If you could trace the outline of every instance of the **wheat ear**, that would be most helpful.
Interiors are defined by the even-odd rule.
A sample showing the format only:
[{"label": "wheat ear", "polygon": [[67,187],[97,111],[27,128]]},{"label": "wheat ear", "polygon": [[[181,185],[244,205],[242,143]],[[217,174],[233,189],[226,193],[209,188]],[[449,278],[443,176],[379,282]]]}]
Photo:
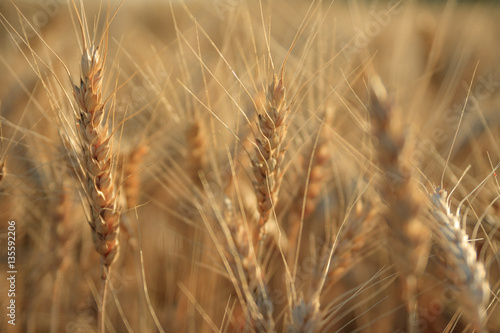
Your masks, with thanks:
[{"label": "wheat ear", "polygon": [[272,329],[274,324],[272,319],[273,305],[269,298],[269,289],[266,281],[264,281],[265,273],[264,268],[257,259],[252,242],[252,237],[247,230],[242,219],[235,214],[232,202],[229,198],[225,198],[224,205],[224,217],[227,228],[225,235],[226,239],[221,242],[225,244],[227,261],[230,269],[235,278],[234,283],[244,301],[242,305],[245,307],[246,317],[244,324],[246,328],[252,328],[260,332],[266,332]]},{"label": "wheat ear", "polygon": [[85,45],[81,61],[81,76],[79,86],[73,85],[73,91],[78,105],[77,118],[77,124],[82,152],[82,163],[86,177],[86,189],[90,207],[90,224],[95,249],[101,256],[103,264],[106,268],[110,266],[118,252],[119,213],[116,201],[116,195],[114,187],[111,146],[110,142],[111,138],[108,134],[108,126],[104,119],[104,104],[102,100],[103,61],[97,47],[92,46],[88,49]]},{"label": "wheat ear", "polygon": [[322,324],[319,298],[315,297],[313,300],[308,302],[303,299],[305,298],[300,298],[296,304],[291,308],[291,316],[290,321],[287,326],[287,333],[311,333],[320,332]]},{"label": "wheat ear", "polygon": [[5,174],[6,172],[5,161],[2,157],[2,159],[0,159],[0,182],[2,181]]},{"label": "wheat ear", "polygon": [[477,254],[475,249],[469,242],[468,236],[460,226],[460,221],[459,216],[451,213],[446,201],[447,192],[438,188],[430,198],[434,207],[433,212],[434,219],[437,224],[437,232],[440,240],[439,247],[443,260],[441,264],[446,274],[453,284],[453,286],[459,290],[461,294],[460,300],[467,314],[471,317],[474,327],[478,331],[483,331],[485,309],[489,299],[489,285],[487,281],[484,267],[482,263],[477,260]]},{"label": "wheat ear", "polygon": [[395,263],[402,274],[406,297],[408,313],[408,327],[411,333],[417,330],[416,312],[417,306],[416,294],[417,280],[426,267],[430,244],[430,233],[428,228],[419,218],[423,205],[423,198],[417,188],[417,184],[411,173],[411,169],[404,157],[408,151],[402,125],[397,122],[398,113],[394,112],[394,108],[379,77],[373,77],[370,82],[371,105],[370,110],[373,134],[378,141],[377,152],[378,165],[383,174],[378,190],[382,198],[387,204],[386,208],[382,213],[382,217],[388,228],[388,247]]},{"label": "wheat ear", "polygon": [[386,209],[382,212],[382,216],[388,226],[391,237],[394,241],[389,243],[390,246],[398,247],[399,251],[394,252],[397,257],[404,256],[399,260],[399,264],[406,274],[416,274],[425,268],[430,236],[428,229],[418,218],[423,205],[423,199],[418,190],[416,182],[411,176],[411,170],[404,158],[404,153],[406,145],[402,127],[396,120],[398,116],[394,111],[385,89],[380,80],[376,77],[372,80],[371,91],[371,115],[373,134],[378,141],[377,152],[378,165],[383,174],[378,190],[381,196],[387,205]]},{"label": "wheat ear", "polygon": [[206,130],[204,125],[200,120],[194,119],[189,125],[185,132],[186,139],[188,151],[188,155],[186,160],[187,164],[186,168],[187,168],[189,175],[193,181],[197,186],[201,187],[201,181],[199,176],[199,172],[204,169],[206,162],[206,151],[207,147],[206,142],[207,139],[206,134]]},{"label": "wheat ear", "polygon": [[256,139],[256,159],[253,160],[253,170],[255,178],[254,186],[257,198],[259,216],[259,231],[262,236],[265,232],[264,224],[268,221],[271,212],[277,201],[282,175],[281,167],[286,149],[283,145],[284,140],[287,130],[287,125],[286,121],[290,110],[285,104],[285,89],[282,78],[279,79],[275,74],[272,82],[269,86],[266,98],[266,104],[265,113],[258,115],[258,132]]},{"label": "wheat ear", "polygon": [[364,258],[364,256],[370,253],[376,248],[376,243],[372,241],[375,237],[378,230],[375,224],[377,221],[376,219],[377,209],[369,202],[363,204],[360,200],[356,205],[352,215],[341,228],[338,235],[332,255],[331,263],[328,270],[326,284],[328,288],[333,286]]},{"label": "wheat ear", "polygon": [[52,203],[54,210],[52,218],[54,222],[54,230],[58,241],[55,250],[60,261],[56,272],[55,277],[52,294],[51,327],[52,332],[59,331],[59,317],[61,309],[61,287],[64,286],[64,281],[66,273],[73,263],[72,256],[67,254],[71,252],[78,235],[74,231],[74,227],[70,224],[71,220],[71,192],[64,190],[64,179],[58,186],[57,194]]},{"label": "wheat ear", "polygon": [[126,202],[127,209],[131,209],[137,206],[139,198],[140,192],[140,175],[139,171],[142,165],[144,157],[149,150],[149,148],[146,143],[142,143],[132,149],[125,158],[123,169],[123,183],[122,187]]},{"label": "wheat ear", "polygon": [[[303,169],[306,170],[306,182],[302,183],[292,205],[290,212],[289,225],[289,240],[290,244],[298,244],[304,230],[303,224],[315,210],[320,198],[320,193],[326,178],[326,165],[330,159],[330,154],[326,145],[326,140],[324,137],[324,127],[319,128],[321,132],[318,136],[312,148],[312,153],[308,165],[303,162]],[[290,250],[290,258],[297,254],[295,250]]]},{"label": "wheat ear", "polygon": [[99,48],[93,45],[88,47],[85,42],[81,62],[81,74],[79,86],[73,84],[73,92],[79,109],[75,112],[80,143],[82,151],[81,162],[85,176],[85,188],[90,208],[90,217],[89,222],[92,232],[92,237],[95,250],[100,254],[104,271],[102,277],[101,308],[99,315],[100,331],[105,332],[105,307],[108,289],[107,277],[110,271],[110,267],[118,253],[119,247],[118,237],[120,220],[119,208],[117,204],[117,198],[114,185],[114,177],[113,160],[111,148],[111,137],[108,133],[108,124],[104,117],[104,104],[102,98],[103,70],[104,60],[99,52]]}]

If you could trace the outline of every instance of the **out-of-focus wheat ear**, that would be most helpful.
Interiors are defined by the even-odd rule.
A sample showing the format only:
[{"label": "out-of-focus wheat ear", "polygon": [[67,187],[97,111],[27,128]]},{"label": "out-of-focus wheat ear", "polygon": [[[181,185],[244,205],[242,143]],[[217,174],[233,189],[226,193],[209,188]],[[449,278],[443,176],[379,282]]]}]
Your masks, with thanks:
[{"label": "out-of-focus wheat ear", "polygon": [[0,161],[0,183],[3,180],[4,176],[6,173],[5,159],[2,157]]},{"label": "out-of-focus wheat ear", "polygon": [[335,285],[336,282],[343,277],[357,264],[367,255],[371,253],[378,244],[372,240],[376,239],[376,234],[379,230],[376,226],[378,210],[369,203],[364,203],[358,201],[351,216],[346,221],[342,226],[337,237],[330,262],[325,285],[327,289]]},{"label": "out-of-focus wheat ear", "polygon": [[295,305],[291,309],[290,320],[287,326],[287,333],[313,333],[320,332],[321,328],[321,320],[320,303],[318,298],[315,298],[311,301],[307,302],[301,297]]},{"label": "out-of-focus wheat ear", "polygon": [[386,203],[386,209],[380,214],[388,226],[388,249],[397,267],[402,274],[409,314],[409,328],[412,333],[415,329],[416,321],[411,314],[416,308],[416,285],[418,277],[425,269],[430,248],[430,230],[422,221],[419,216],[423,205],[424,198],[419,190],[416,181],[412,176],[411,168],[408,161],[408,155],[411,151],[406,143],[403,125],[399,122],[400,112],[396,112],[379,77],[375,76],[370,79],[370,112],[373,134],[377,141],[376,150],[378,165],[382,174],[378,188],[381,198]]},{"label": "out-of-focus wheat ear", "polygon": [[149,149],[148,145],[145,143],[141,143],[135,147],[129,152],[125,158],[123,169],[123,181],[122,188],[124,196],[126,201],[126,205],[127,209],[131,209],[137,206],[139,200],[140,192],[141,179],[140,172],[143,162],[144,156],[148,153]]},{"label": "out-of-focus wheat ear", "polygon": [[71,222],[71,215],[73,211],[72,202],[72,193],[66,189],[72,188],[63,180],[56,192],[56,195],[52,203],[54,209],[53,220],[55,232],[57,236],[56,252],[59,262],[53,286],[52,299],[51,324],[51,331],[55,332],[59,331],[59,316],[61,312],[61,288],[64,284],[66,273],[73,263],[73,258],[70,254],[73,250],[74,243],[78,238],[79,234],[75,232],[73,224]]},{"label": "out-of-focus wheat ear", "polygon": [[282,164],[286,149],[286,145],[283,141],[287,131],[287,120],[290,110],[286,105],[285,94],[285,88],[283,84],[283,79],[279,78],[275,75],[272,82],[269,86],[267,92],[265,113],[258,115],[255,156],[253,163],[253,172],[255,177],[254,186],[257,199],[257,203],[259,215],[259,232],[260,236],[265,234],[265,224],[268,220],[270,215],[278,200],[278,194],[282,178]]},{"label": "out-of-focus wheat ear", "polygon": [[186,137],[187,147],[187,156],[186,160],[188,173],[193,182],[198,186],[201,187],[201,183],[199,175],[199,172],[204,169],[206,162],[206,143],[207,138],[205,133],[206,129],[203,123],[197,119],[194,119],[188,126],[185,133]]},{"label": "out-of-focus wheat ear", "polygon": [[446,191],[437,188],[430,198],[433,205],[433,216],[436,223],[436,232],[438,236],[438,248],[440,260],[440,265],[458,293],[460,302],[471,321],[475,330],[479,332],[484,332],[484,320],[486,316],[486,309],[489,299],[489,286],[484,267],[482,263],[477,260],[477,254],[475,249],[469,241],[469,238],[465,231],[461,228],[459,216],[452,214],[446,200],[447,195]]},{"label": "out-of-focus wheat ear", "polygon": [[308,230],[303,224],[306,219],[314,212],[319,201],[321,191],[324,186],[324,181],[326,178],[326,165],[330,159],[330,155],[324,135],[324,127],[322,126],[309,154],[310,158],[306,161],[302,161],[302,170],[305,170],[305,181],[302,182],[292,205],[288,222],[289,224],[288,238],[289,244],[297,244],[297,247],[290,247],[289,256],[292,261],[297,254],[295,249],[301,247],[298,241],[302,234]]},{"label": "out-of-focus wheat ear", "polygon": [[[238,326],[242,326],[246,329],[254,330],[260,332],[269,332],[274,326],[272,315],[273,311],[273,305],[269,297],[269,289],[265,277],[265,272],[264,268],[257,259],[254,247],[252,233],[246,228],[243,220],[235,213],[232,202],[229,198],[225,198],[224,205],[224,218],[228,231],[225,235],[223,242],[225,246],[227,260],[230,269],[235,278],[235,287],[243,301],[242,305],[245,318],[243,325],[241,318],[234,318]],[[234,315],[240,315],[237,311]]]},{"label": "out-of-focus wheat ear", "polygon": [[[4,123],[0,122],[0,183],[1,183],[3,179],[6,172],[6,154],[3,146],[4,140],[3,124]],[[0,101],[0,108],[2,107],[2,103]]]}]

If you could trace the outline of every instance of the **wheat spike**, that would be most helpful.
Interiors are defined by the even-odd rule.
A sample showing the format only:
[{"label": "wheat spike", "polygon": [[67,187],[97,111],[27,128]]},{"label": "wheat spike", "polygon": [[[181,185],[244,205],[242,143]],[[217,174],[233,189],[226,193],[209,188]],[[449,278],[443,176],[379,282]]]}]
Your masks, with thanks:
[{"label": "wheat spike", "polygon": [[271,211],[276,205],[279,190],[282,178],[282,163],[286,149],[283,145],[284,140],[287,130],[287,125],[286,121],[290,110],[285,104],[285,89],[282,78],[278,79],[276,74],[268,88],[265,114],[258,114],[258,134],[256,140],[257,145],[256,150],[256,158],[253,162],[253,170],[255,178],[254,185],[257,197],[258,209],[260,216],[259,221],[260,235],[264,233],[264,224],[268,221]]},{"label": "wheat spike", "polygon": [[381,215],[388,228],[388,247],[396,266],[402,272],[403,292],[404,298],[407,303],[408,319],[408,327],[411,333],[417,330],[416,310],[418,306],[416,297],[417,281],[427,265],[427,260],[430,247],[430,235],[429,228],[421,221],[419,217],[423,204],[423,198],[417,188],[416,180],[412,177],[411,168],[404,159],[404,151],[408,151],[402,126],[397,121],[398,115],[391,104],[384,86],[378,76],[371,79],[371,103],[370,112],[374,136],[378,140],[377,155],[378,164],[383,174],[378,190],[386,205]]},{"label": "wheat spike", "polygon": [[225,235],[226,240],[223,241],[226,247],[228,261],[231,269],[236,278],[236,286],[240,291],[244,299],[246,315],[245,326],[250,327],[260,332],[268,332],[273,326],[272,318],[273,306],[269,299],[269,292],[267,284],[264,280],[265,274],[264,267],[257,260],[252,242],[252,238],[247,231],[243,222],[234,212],[233,206],[230,199],[226,198],[224,202],[224,217],[228,227],[229,234]]},{"label": "wheat spike", "polygon": [[453,284],[461,294],[460,300],[466,312],[471,318],[475,329],[479,331],[483,329],[485,309],[489,299],[489,285],[487,281],[484,267],[482,263],[478,261],[476,251],[469,241],[468,236],[460,225],[460,220],[458,215],[453,215],[446,201],[447,192],[437,188],[430,198],[433,205],[433,215],[434,219],[437,224],[437,231],[440,242],[439,247],[442,258],[441,264],[446,274]]},{"label": "wheat spike", "polygon": [[82,164],[85,171],[86,191],[90,206],[90,224],[95,249],[101,256],[104,266],[109,267],[118,253],[119,244],[117,238],[119,230],[119,210],[117,206],[113,177],[113,165],[110,138],[108,131],[108,124],[104,121],[104,104],[102,100],[103,60],[97,47],[91,46],[90,48],[84,47],[81,63],[81,73],[80,84],[73,86],[74,95],[78,105],[77,118],[77,124],[82,152]]}]

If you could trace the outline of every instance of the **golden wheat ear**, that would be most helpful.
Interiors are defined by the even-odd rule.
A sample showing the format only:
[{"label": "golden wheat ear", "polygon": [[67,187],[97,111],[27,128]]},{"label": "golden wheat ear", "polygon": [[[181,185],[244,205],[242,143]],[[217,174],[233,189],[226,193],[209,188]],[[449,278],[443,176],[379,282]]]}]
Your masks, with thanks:
[{"label": "golden wheat ear", "polygon": [[446,200],[447,196],[446,191],[437,188],[430,198],[433,208],[432,213],[436,227],[436,233],[438,237],[440,265],[443,270],[452,283],[452,288],[460,294],[459,300],[464,310],[466,315],[471,321],[473,328],[479,332],[483,332],[486,310],[489,299],[489,286],[485,271],[484,266],[481,262],[477,260],[477,254],[475,249],[469,241],[469,237],[461,227],[459,216],[452,214]]},{"label": "golden wheat ear", "polygon": [[397,122],[400,115],[390,99],[382,82],[378,76],[373,76],[370,81],[370,113],[373,135],[377,141],[376,150],[377,162],[382,174],[378,188],[379,196],[387,204],[381,215],[388,228],[388,250],[402,276],[404,298],[407,303],[408,317],[408,327],[413,331],[415,323],[417,304],[416,290],[418,279],[424,271],[427,264],[428,255],[430,248],[430,229],[421,221],[421,212],[423,207],[424,199],[418,188],[418,184],[413,176],[407,155],[409,151],[403,125]]},{"label": "golden wheat ear", "polygon": [[[78,16],[83,38],[82,55],[80,61],[80,75],[79,82],[73,84],[73,93],[76,103],[74,113],[77,129],[77,138],[81,151],[79,164],[84,174],[82,181],[89,207],[88,222],[91,228],[93,243],[95,249],[100,256],[103,269],[99,318],[99,330],[104,333],[106,317],[106,302],[108,290],[108,277],[110,273],[110,267],[117,256],[119,251],[119,242],[118,238],[120,222],[120,208],[115,187],[116,158],[112,151],[112,136],[109,129],[109,116],[105,116],[105,101],[103,101],[103,84],[104,66],[107,54],[107,27],[100,42],[96,43],[90,39],[84,11],[82,7],[82,17]],[[109,17],[107,23],[109,27]]]},{"label": "golden wheat ear", "polygon": [[117,174],[120,174],[123,179],[122,185],[122,192],[124,196],[127,209],[133,209],[138,205],[140,197],[141,176],[140,172],[144,162],[144,157],[149,151],[149,146],[145,141],[135,146],[126,155],[119,158],[121,164],[118,164]]},{"label": "golden wheat ear", "polygon": [[255,178],[254,186],[257,198],[259,215],[259,231],[261,235],[265,234],[265,225],[278,199],[278,194],[282,178],[282,164],[286,148],[284,144],[284,140],[287,130],[287,120],[290,108],[286,106],[285,93],[285,89],[282,78],[279,79],[275,74],[272,82],[269,86],[267,92],[265,113],[258,115],[258,134],[256,134],[256,157],[253,162],[253,170]]},{"label": "golden wheat ear", "polygon": [[98,48],[92,45],[88,48],[84,48],[81,60],[81,70],[80,85],[73,85],[73,92],[78,105],[77,124],[80,144],[82,151],[82,165],[85,171],[86,191],[90,206],[90,221],[95,249],[101,256],[104,266],[109,267],[118,253],[118,246],[119,216],[113,179],[114,177],[111,147],[111,139],[108,133],[108,124],[104,120],[104,104],[102,100],[103,61]]},{"label": "golden wheat ear", "polygon": [[240,303],[242,307],[244,319],[237,317],[241,314],[236,313],[234,320],[244,326],[245,328],[263,332],[272,331],[274,324],[272,316],[273,310],[273,304],[269,297],[269,287],[267,281],[265,281],[266,274],[265,265],[262,265],[257,259],[254,247],[252,243],[253,239],[251,232],[246,227],[242,218],[236,214],[232,202],[229,198],[225,198],[224,203],[224,218],[222,226],[225,232],[224,238],[221,242],[225,248],[229,274],[234,276],[233,283],[241,299]]}]

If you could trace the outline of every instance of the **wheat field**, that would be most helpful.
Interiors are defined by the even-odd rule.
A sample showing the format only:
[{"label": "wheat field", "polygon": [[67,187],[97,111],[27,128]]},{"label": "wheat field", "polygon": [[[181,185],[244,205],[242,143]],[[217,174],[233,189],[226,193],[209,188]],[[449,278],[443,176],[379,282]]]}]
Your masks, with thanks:
[{"label": "wheat field", "polygon": [[497,175],[500,159],[500,8],[495,1],[471,2],[454,1],[186,0],[182,1],[150,0],[144,1],[16,0],[0,2],[0,156],[1,332],[500,332],[500,255],[500,183]]}]

